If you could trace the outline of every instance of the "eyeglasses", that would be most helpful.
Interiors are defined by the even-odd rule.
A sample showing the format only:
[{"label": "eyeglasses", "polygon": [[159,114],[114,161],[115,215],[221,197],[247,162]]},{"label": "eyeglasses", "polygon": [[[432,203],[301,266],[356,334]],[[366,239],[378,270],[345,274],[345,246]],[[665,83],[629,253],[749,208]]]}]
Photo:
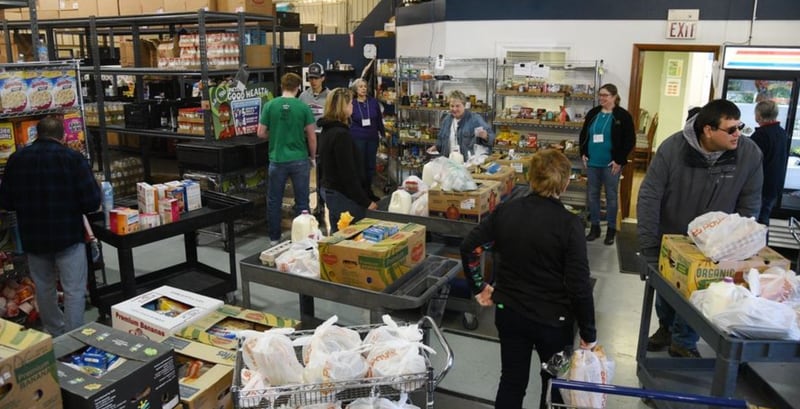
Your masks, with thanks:
[{"label": "eyeglasses", "polygon": [[721,130],[725,132],[730,135],[734,135],[737,131],[741,131],[747,126],[743,123],[739,123],[738,125],[731,127],[727,129],[722,129],[718,127],[712,127],[712,129],[717,130]]}]

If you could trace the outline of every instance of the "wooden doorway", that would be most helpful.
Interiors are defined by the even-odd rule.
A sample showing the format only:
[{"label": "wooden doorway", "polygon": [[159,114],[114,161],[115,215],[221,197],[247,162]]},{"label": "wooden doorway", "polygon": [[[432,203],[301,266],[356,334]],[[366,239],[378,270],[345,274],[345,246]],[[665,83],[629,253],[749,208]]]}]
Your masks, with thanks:
[{"label": "wooden doorway", "polygon": [[[713,61],[719,61],[720,46],[716,45],[651,44],[633,44],[630,85],[627,110],[633,114],[635,129],[639,129],[639,115],[635,114],[639,112],[640,106],[640,98],[644,73],[645,53],[649,51],[672,52],[692,52],[713,53]],[[632,198],[634,166],[624,166],[623,171],[623,177],[620,187],[620,205],[621,219],[629,217],[631,213]],[[714,84],[712,80],[709,99],[713,98],[714,92]]]}]

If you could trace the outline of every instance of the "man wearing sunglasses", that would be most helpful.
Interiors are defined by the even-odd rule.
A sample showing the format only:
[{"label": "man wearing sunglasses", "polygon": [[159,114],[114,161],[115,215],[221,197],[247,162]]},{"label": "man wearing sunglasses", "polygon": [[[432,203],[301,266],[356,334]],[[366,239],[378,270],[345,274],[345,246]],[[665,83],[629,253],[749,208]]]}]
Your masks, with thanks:
[{"label": "man wearing sunglasses", "polygon": [[[663,234],[686,234],[688,225],[695,217],[710,211],[735,212],[745,217],[757,216],[761,207],[761,189],[763,180],[762,155],[757,145],[740,133],[744,126],[740,121],[740,110],[732,102],[720,99],[711,101],[686,122],[683,130],[670,136],[660,145],[641,185],[637,202],[638,236],[641,253],[650,260],[657,259]],[[648,351],[658,351],[668,347],[669,355],[677,357],[700,357],[696,347],[699,336],[659,295],[656,300],[656,311],[659,321],[659,330],[648,339]]]}]

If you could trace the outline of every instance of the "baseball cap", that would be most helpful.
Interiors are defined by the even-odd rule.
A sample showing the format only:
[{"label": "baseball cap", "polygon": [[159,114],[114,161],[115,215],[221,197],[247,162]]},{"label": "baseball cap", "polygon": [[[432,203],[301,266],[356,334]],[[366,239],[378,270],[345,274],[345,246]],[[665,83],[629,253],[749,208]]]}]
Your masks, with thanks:
[{"label": "baseball cap", "polygon": [[311,78],[317,78],[321,77],[325,75],[325,72],[322,65],[318,63],[313,63],[308,66],[308,71],[307,76]]}]

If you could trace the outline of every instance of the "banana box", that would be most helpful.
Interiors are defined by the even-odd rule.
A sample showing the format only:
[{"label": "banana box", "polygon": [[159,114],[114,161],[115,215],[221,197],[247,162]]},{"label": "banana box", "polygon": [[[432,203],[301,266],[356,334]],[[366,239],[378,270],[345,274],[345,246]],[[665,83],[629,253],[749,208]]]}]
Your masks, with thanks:
[{"label": "banana box", "polygon": [[513,168],[507,165],[503,165],[496,162],[489,162],[491,163],[479,167],[480,172],[473,171],[472,176],[476,181],[490,180],[500,182],[499,190],[501,197],[505,197],[511,193],[514,187],[515,183],[516,174]]},{"label": "banana box", "polygon": [[[319,241],[320,269],[321,279],[376,291],[381,291],[425,259],[426,253],[425,234],[426,230],[425,226],[412,223],[405,224],[366,218]],[[362,231],[374,226],[397,227],[396,233],[378,242],[363,240]]]},{"label": "banana box", "polygon": [[187,326],[175,334],[182,338],[225,349],[235,351],[238,345],[237,336],[239,331],[246,330],[252,330],[261,332],[273,328],[283,328],[288,327],[299,328],[300,321],[276,316],[268,313],[246,309],[230,305],[223,306]]},{"label": "banana box", "polygon": [[0,395],[0,409],[17,409],[24,408],[39,409],[62,408],[62,398],[56,374],[56,363],[53,348],[53,340],[50,335],[31,329],[27,329],[15,323],[0,319],[0,375],[3,385]]},{"label": "banana box", "polygon": [[752,268],[763,271],[771,267],[779,267],[790,270],[790,261],[777,252],[766,246],[754,256],[742,261],[725,261],[715,262],[704,255],[688,236],[682,235],[663,235],[659,258],[659,273],[683,295],[688,298],[695,290],[706,289],[711,283],[720,281],[725,277],[732,277],[737,284],[744,283],[743,274],[747,272]]},{"label": "banana box", "polygon": [[428,207],[430,216],[478,223],[489,214],[500,202],[500,196],[503,188],[501,182],[490,180],[477,181],[478,186],[477,190],[460,192],[454,191],[445,191],[438,187],[431,188],[428,193]]}]

